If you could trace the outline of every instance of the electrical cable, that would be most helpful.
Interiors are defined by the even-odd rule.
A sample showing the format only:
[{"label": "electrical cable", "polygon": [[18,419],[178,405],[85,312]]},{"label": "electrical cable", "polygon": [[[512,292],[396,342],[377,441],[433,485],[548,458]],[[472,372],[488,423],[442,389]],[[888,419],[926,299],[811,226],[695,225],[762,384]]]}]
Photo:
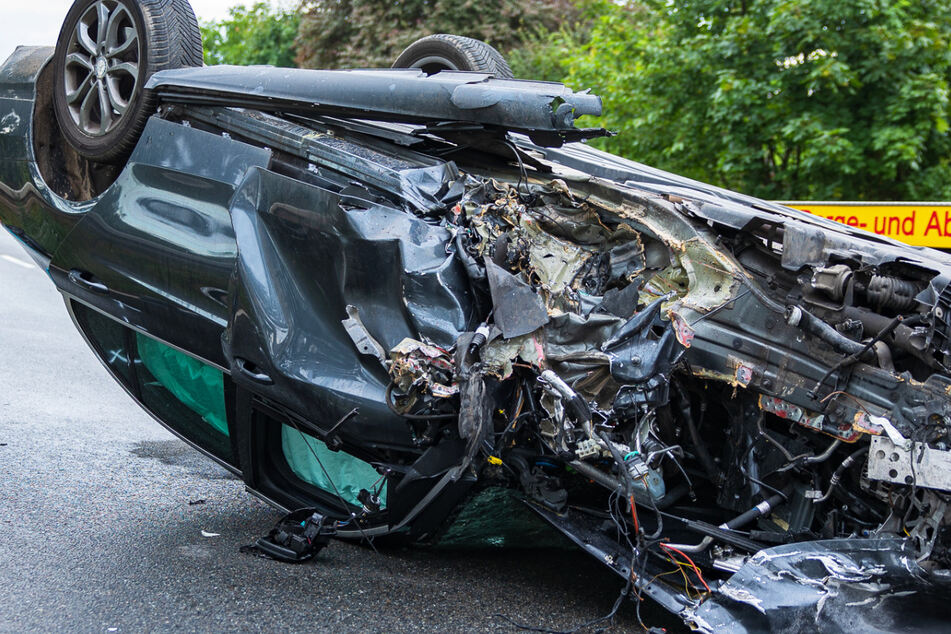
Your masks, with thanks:
[{"label": "electrical cable", "polygon": [[706,589],[708,593],[711,592],[710,588],[704,579],[699,569],[690,557],[680,550],[679,549],[664,543],[660,543],[659,546],[665,550],[671,550],[685,558],[689,562],[700,581]]},{"label": "electrical cable", "polygon": [[632,517],[634,524],[636,534],[640,534],[640,530],[638,518],[636,508],[634,497],[633,495],[630,495],[630,505]]},{"label": "electrical cable", "polygon": [[445,420],[458,418],[459,413],[447,414],[410,414],[399,411],[391,399],[395,384],[391,382],[387,387],[385,392],[384,399],[389,409],[399,416],[411,420]]},{"label": "electrical cable", "polygon": [[695,600],[690,589],[691,585],[692,585],[684,569],[685,564],[674,559],[668,554],[667,559],[677,566],[676,571],[680,573],[684,582],[684,592],[686,597],[690,600]]},{"label": "electrical cable", "polygon": [[[340,493],[336,485],[314,449],[293,418],[288,418],[292,425],[297,431],[301,438],[310,450],[325,476],[330,483],[337,497],[345,509],[349,509],[350,505],[346,502]],[[350,511],[351,520],[354,520],[359,531],[362,537],[370,546],[376,555],[380,556],[379,552],[376,548],[372,540],[366,533],[364,529],[356,518],[356,514]]]},{"label": "electrical cable", "polygon": [[[528,176],[523,161],[519,152],[515,145],[508,141],[504,141],[503,143],[512,150],[515,155],[519,167],[520,173],[519,179],[516,184],[516,192],[519,196],[521,202],[521,195],[518,191],[524,179],[526,190],[528,190],[529,184]],[[531,196],[531,192],[527,191],[526,196],[530,198]]]},{"label": "electrical cable", "polygon": [[[641,594],[643,588],[637,588],[635,585],[635,593],[636,599],[635,606],[635,611],[638,622],[645,631],[649,629],[644,624],[640,614],[641,604],[643,600]],[[642,578],[646,570],[648,549],[644,548],[642,552],[640,568],[638,572],[638,579]],[[632,563],[632,573],[629,580],[633,583],[633,561]],[[650,582],[643,587],[645,588],[650,585]]]}]

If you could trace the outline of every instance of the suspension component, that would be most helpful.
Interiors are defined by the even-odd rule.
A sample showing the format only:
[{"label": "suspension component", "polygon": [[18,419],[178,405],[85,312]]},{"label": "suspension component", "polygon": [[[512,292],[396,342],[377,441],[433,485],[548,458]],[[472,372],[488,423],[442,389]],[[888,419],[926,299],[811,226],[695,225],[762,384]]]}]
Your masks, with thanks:
[{"label": "suspension component", "polygon": [[899,311],[906,311],[915,306],[915,297],[918,293],[915,283],[888,276],[877,275],[872,277],[866,289],[866,295],[870,303],[878,307],[884,307]]}]

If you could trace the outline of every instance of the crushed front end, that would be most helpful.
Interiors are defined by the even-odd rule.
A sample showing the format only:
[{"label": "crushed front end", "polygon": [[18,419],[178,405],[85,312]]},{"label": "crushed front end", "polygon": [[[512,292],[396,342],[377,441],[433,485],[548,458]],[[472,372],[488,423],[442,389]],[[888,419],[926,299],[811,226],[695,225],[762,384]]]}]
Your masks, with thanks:
[{"label": "crushed front end", "polygon": [[[838,231],[785,209],[705,189],[692,194],[689,181],[648,179],[636,167],[576,148],[572,168],[553,150],[538,152],[526,143],[522,160],[533,163],[531,176],[482,175],[464,168],[465,192],[437,220],[452,233],[446,249],[462,262],[473,287],[480,324],[447,350],[409,339],[389,351],[390,405],[422,423],[425,413],[459,411],[457,434],[468,443],[459,466],[477,473],[481,485],[518,488],[531,508],[627,581],[632,597],[650,596],[701,631],[862,627],[890,631],[939,622],[949,560],[947,518],[951,477],[948,262],[943,255]],[[934,617],[906,624],[895,605],[914,594]],[[422,442],[437,442],[440,424],[431,419],[417,429]]]}]

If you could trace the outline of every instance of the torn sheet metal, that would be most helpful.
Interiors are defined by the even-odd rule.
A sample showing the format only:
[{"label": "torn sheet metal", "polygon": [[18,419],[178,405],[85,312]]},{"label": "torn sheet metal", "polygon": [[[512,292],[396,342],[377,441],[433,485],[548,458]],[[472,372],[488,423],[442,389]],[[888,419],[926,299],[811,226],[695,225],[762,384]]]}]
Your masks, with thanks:
[{"label": "torn sheet metal", "polygon": [[[662,297],[655,300],[620,327],[601,347],[611,361],[611,375],[621,383],[642,383],[653,377],[660,375],[667,376],[681,357],[683,348],[676,337],[674,328],[663,325],[659,317],[662,303],[666,299]],[[652,336],[651,326],[658,326],[664,329],[660,337]]]},{"label": "torn sheet metal", "polygon": [[733,265],[717,251],[713,251],[699,239],[694,238],[683,243],[682,248],[678,254],[678,261],[686,274],[688,287],[690,291],[682,300],[684,306],[704,313],[720,307],[735,296],[737,287],[740,282],[733,270]]},{"label": "torn sheet metal", "polygon": [[560,295],[572,284],[590,256],[588,252],[578,246],[563,240],[559,240],[539,229],[531,219],[522,217],[522,226],[529,244],[528,251],[528,260],[532,271],[542,289],[553,295]]},{"label": "torn sheet metal", "polygon": [[440,348],[407,338],[402,341],[390,351],[391,364],[389,370],[394,383],[403,393],[418,392],[427,392],[436,398],[448,398],[459,393],[459,387],[455,379],[453,361],[449,352]]},{"label": "torn sheet metal", "polygon": [[[357,308],[366,333],[388,351],[407,339],[427,339],[437,346],[451,346],[468,327],[472,309],[462,266],[445,248],[449,232],[386,204],[351,198],[265,170],[252,170],[236,195],[231,212],[239,251],[235,274],[237,308],[224,336],[228,357],[245,359],[273,378],[273,386],[253,385],[254,389],[329,426],[358,406],[360,424],[348,423],[337,432],[346,441],[412,444],[412,431],[385,405],[385,390],[391,379],[376,360],[362,355],[343,325],[348,305]],[[244,380],[236,368],[236,381]]]},{"label": "torn sheet metal", "polygon": [[943,630],[951,617],[951,607],[946,598],[951,586],[951,580],[943,575],[930,575],[918,565],[906,543],[895,539],[837,539],[792,544],[766,549],[751,557],[740,570],[718,588],[710,599],[694,610],[688,610],[687,622],[700,632],[791,632],[814,631],[851,633],[858,632],[922,632]]},{"label": "torn sheet metal", "polygon": [[678,342],[685,348],[689,348],[694,338],[695,333],[684,317],[673,311],[668,312],[669,319],[673,325],[674,332]]},{"label": "torn sheet metal", "polygon": [[482,350],[481,357],[485,372],[502,380],[509,378],[512,374],[516,361],[536,367],[541,367],[546,357],[541,339],[537,335],[529,334],[512,338],[497,338],[488,343]]}]

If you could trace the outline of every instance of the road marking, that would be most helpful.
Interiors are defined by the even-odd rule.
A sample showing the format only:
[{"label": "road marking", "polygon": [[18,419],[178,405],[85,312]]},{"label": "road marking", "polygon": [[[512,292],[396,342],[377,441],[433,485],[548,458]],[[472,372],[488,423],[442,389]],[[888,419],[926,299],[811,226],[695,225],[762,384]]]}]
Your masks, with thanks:
[{"label": "road marking", "polygon": [[2,259],[6,261],[24,268],[33,268],[33,265],[29,263],[9,255],[4,254],[0,255],[0,259]]}]

